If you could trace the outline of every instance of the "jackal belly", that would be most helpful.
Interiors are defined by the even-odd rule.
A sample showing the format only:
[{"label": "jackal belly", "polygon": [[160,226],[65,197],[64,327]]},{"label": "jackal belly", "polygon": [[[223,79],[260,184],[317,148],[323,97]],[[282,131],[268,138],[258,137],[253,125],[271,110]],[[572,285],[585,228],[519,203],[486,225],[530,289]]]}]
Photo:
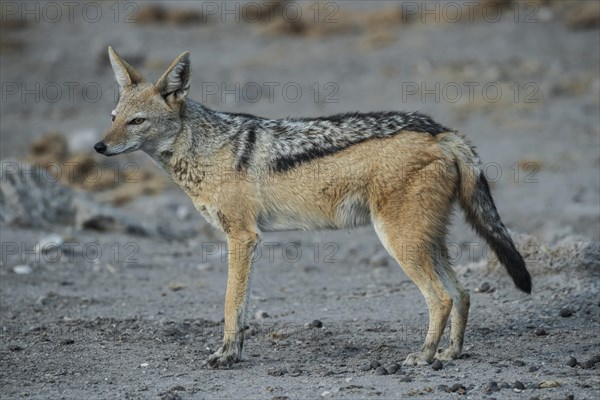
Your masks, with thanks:
[{"label": "jackal belly", "polygon": [[274,207],[258,214],[257,225],[262,232],[268,232],[294,230],[323,230],[350,229],[371,223],[371,213],[365,197],[356,194],[347,197],[329,207],[326,201],[317,203],[308,201],[304,204],[281,204],[283,207]]}]

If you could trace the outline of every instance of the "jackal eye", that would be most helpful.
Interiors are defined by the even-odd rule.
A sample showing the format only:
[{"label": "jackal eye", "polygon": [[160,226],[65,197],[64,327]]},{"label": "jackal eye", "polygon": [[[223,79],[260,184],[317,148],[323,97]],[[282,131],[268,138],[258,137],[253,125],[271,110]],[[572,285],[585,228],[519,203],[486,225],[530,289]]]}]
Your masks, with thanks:
[{"label": "jackal eye", "polygon": [[142,124],[145,120],[144,118],[135,118],[130,121],[129,124],[134,125],[138,125]]}]

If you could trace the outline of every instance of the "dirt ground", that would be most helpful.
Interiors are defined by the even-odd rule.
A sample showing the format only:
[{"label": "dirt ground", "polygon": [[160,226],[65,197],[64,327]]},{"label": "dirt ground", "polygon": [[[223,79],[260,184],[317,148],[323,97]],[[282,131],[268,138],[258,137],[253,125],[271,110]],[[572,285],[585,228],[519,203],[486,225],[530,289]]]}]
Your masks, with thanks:
[{"label": "dirt ground", "polygon": [[[0,398],[130,399],[261,398],[402,398],[595,399],[600,395],[600,43],[593,2],[532,1],[506,6],[501,1],[487,11],[501,11],[498,19],[475,6],[472,18],[455,19],[448,4],[467,7],[459,2],[429,2],[438,10],[424,16],[421,2],[347,2],[301,3],[304,19],[291,23],[275,11],[273,21],[248,8],[237,22],[234,2],[174,2],[161,10],[142,3],[87,2],[86,14],[76,7],[71,21],[63,4],[61,18],[43,8],[23,16],[23,2],[3,3],[0,51],[1,92],[0,131],[2,164],[0,298]],[[442,368],[394,366],[421,345],[427,329],[427,308],[418,290],[383,249],[371,228],[333,232],[289,232],[264,235],[255,269],[245,359],[231,370],[209,370],[203,363],[222,338],[226,267],[224,238],[205,223],[182,192],[164,179],[164,174],[142,154],[105,161],[88,151],[108,126],[114,102],[114,78],[105,52],[109,44],[154,80],[173,58],[186,49],[191,51],[193,74],[191,96],[213,108],[273,117],[323,115],[346,111],[421,110],[445,125],[464,131],[478,148],[500,212],[526,259],[535,284],[532,295],[521,294],[457,212],[449,237],[455,270],[472,295],[463,359],[443,363]],[[10,178],[14,165],[25,169],[25,162],[42,167],[53,161],[63,173],[67,162],[96,166],[115,179],[98,185],[90,178],[49,180],[51,185],[68,185],[55,191],[16,185]],[[69,148],[63,152],[30,144],[50,132],[61,132]],[[96,21],[92,12],[96,6],[103,10]]]}]

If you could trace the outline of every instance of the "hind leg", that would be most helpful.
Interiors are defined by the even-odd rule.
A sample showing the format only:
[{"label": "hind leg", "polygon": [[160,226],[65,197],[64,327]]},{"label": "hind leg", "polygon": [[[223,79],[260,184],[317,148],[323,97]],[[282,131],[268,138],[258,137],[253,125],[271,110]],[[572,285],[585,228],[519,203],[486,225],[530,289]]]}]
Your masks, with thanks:
[{"label": "hind leg", "polygon": [[406,274],[418,287],[425,299],[429,313],[429,326],[425,341],[420,352],[410,354],[405,360],[404,365],[410,365],[430,363],[433,359],[453,306],[453,297],[443,279],[447,275],[436,260],[440,258],[440,251],[445,248],[443,241],[456,194],[458,177],[454,163],[438,158],[403,176],[404,180],[400,183],[392,176],[381,182],[377,181],[373,186],[371,197],[371,212],[376,231],[385,248],[398,262]]},{"label": "hind leg", "polygon": [[427,233],[418,230],[424,226],[411,225],[409,229],[396,224],[398,217],[388,216],[379,214],[375,227],[377,234],[390,254],[396,259],[407,275],[418,287],[425,299],[429,313],[429,327],[423,346],[420,352],[409,354],[403,364],[408,365],[420,365],[432,362],[452,308],[453,299],[447,290],[436,269],[435,259],[432,251],[436,245],[427,239]]},{"label": "hind leg", "polygon": [[441,241],[443,247],[439,253],[439,258],[437,258],[440,278],[453,300],[453,304],[450,316],[451,321],[450,340],[449,346],[440,354],[435,357],[441,360],[446,360],[457,359],[462,355],[462,351],[465,331],[467,323],[470,304],[470,296],[468,292],[459,282],[453,269],[452,268],[448,259],[445,243]]}]

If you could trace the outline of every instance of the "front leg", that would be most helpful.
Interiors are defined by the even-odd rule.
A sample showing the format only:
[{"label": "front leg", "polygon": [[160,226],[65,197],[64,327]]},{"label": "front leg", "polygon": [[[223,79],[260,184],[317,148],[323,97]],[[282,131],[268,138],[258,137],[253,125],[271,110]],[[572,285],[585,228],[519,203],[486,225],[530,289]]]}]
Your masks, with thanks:
[{"label": "front leg", "polygon": [[225,307],[225,322],[223,346],[208,358],[208,365],[214,368],[230,368],[233,363],[241,360],[244,337],[245,319],[250,293],[250,277],[252,269],[253,258],[258,239],[257,233],[248,231],[238,231],[228,233],[228,253],[229,263]]}]

